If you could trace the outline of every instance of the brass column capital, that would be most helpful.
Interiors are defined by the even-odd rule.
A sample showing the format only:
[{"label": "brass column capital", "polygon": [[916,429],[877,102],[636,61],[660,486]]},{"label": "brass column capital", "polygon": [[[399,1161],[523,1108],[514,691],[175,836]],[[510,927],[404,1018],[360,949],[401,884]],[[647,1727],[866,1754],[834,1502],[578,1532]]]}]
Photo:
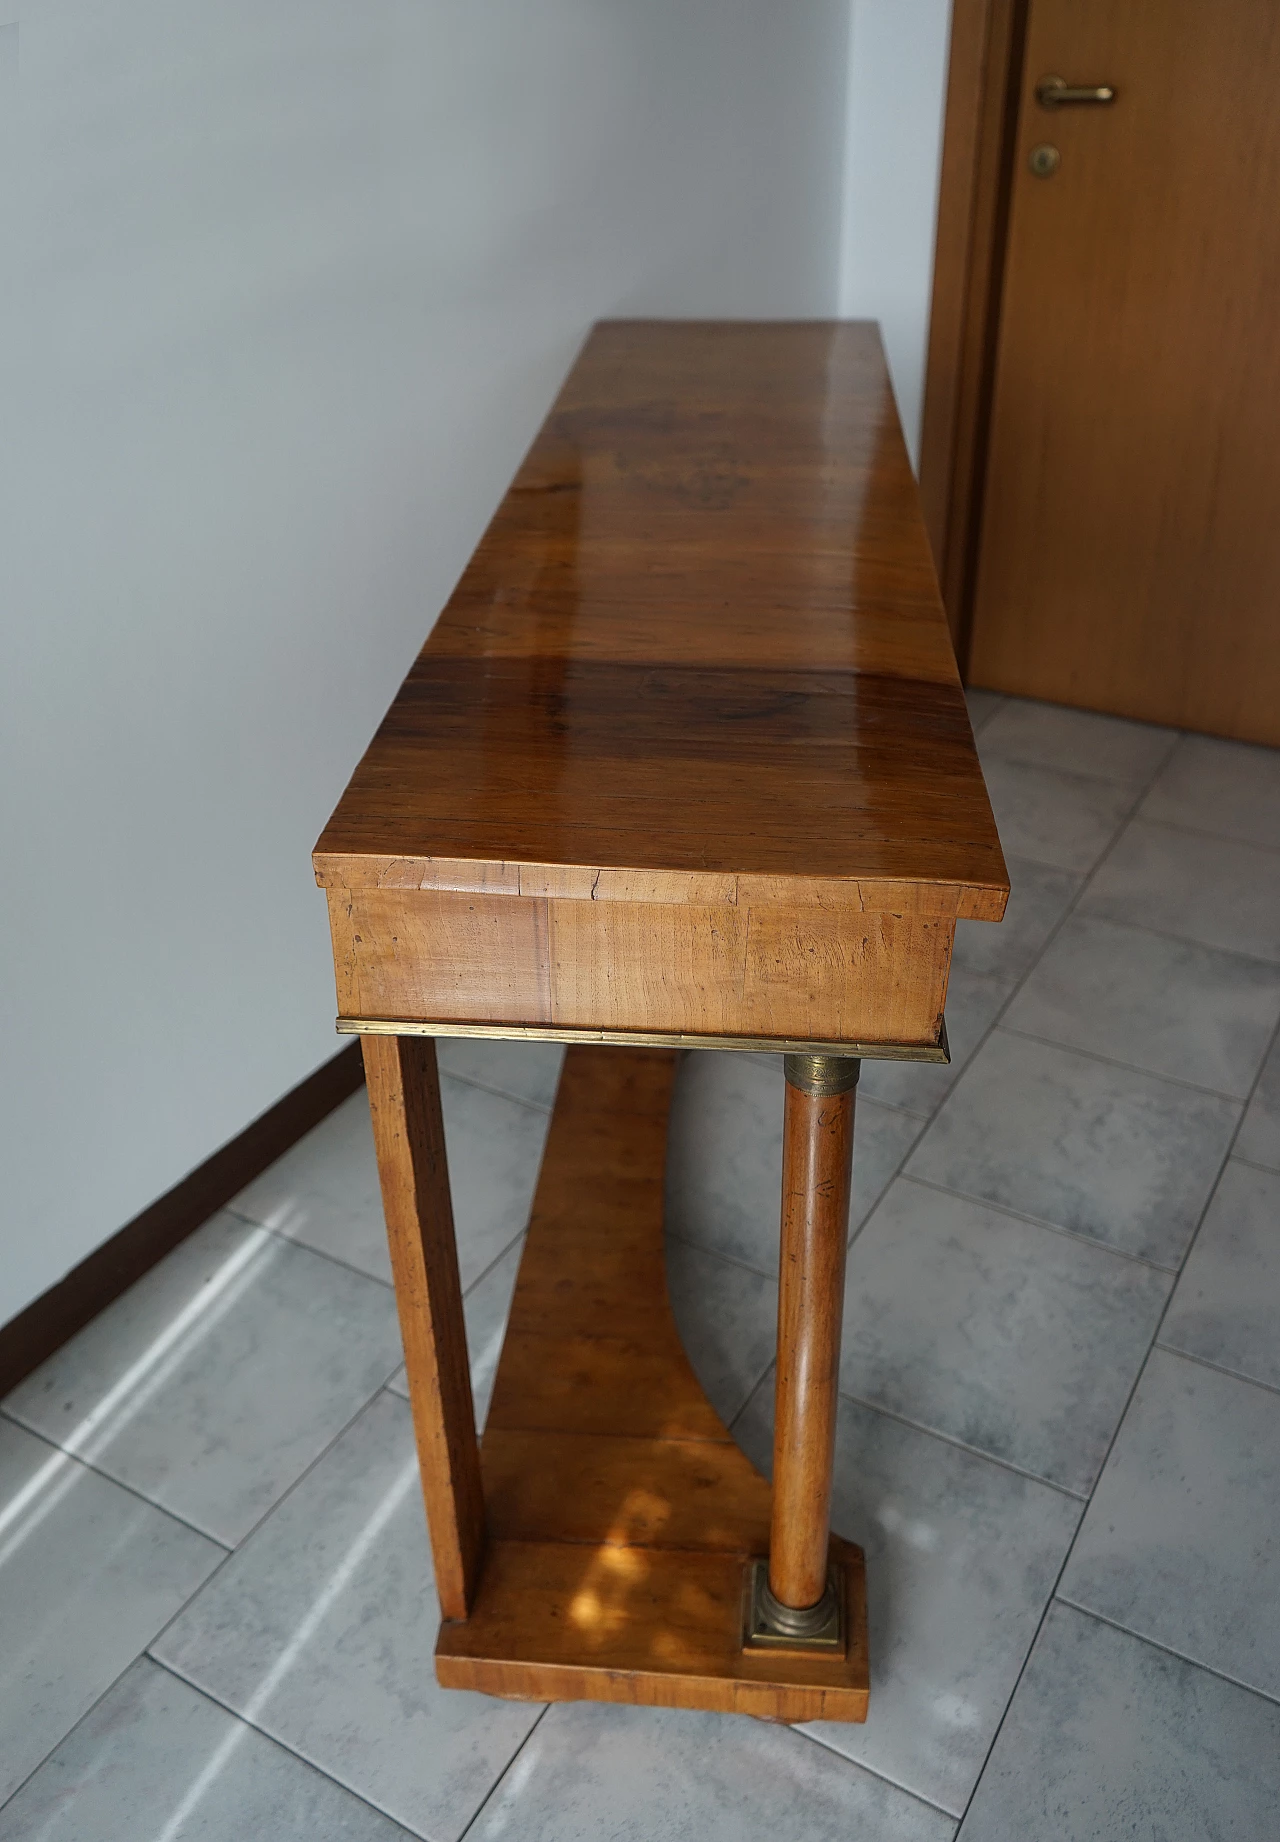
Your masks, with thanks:
[{"label": "brass column capital", "polygon": [[857,1058],[818,1054],[787,1054],[784,1058],[785,1077],[788,1084],[803,1092],[818,1097],[828,1097],[845,1093],[857,1086],[862,1062]]}]

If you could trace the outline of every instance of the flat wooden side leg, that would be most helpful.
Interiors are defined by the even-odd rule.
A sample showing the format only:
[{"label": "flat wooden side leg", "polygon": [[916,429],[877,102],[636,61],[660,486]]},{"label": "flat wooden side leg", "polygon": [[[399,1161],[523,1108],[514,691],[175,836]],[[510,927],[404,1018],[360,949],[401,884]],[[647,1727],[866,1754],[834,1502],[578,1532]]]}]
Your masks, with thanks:
[{"label": "flat wooden side leg", "polygon": [[474,1602],[484,1552],[485,1515],[446,1156],[435,1044],[433,1038],[364,1035],[362,1048],[420,1468],[441,1610],[445,1620],[466,1620]]},{"label": "flat wooden side leg", "polygon": [[[781,1631],[801,1638],[824,1627],[829,1592],[829,1528],[854,1124],[854,1096],[861,1063],[852,1058],[788,1055],[786,1077],[773,1497],[766,1611],[774,1614]],[[810,1613],[810,1617],[787,1618],[786,1613]]]}]

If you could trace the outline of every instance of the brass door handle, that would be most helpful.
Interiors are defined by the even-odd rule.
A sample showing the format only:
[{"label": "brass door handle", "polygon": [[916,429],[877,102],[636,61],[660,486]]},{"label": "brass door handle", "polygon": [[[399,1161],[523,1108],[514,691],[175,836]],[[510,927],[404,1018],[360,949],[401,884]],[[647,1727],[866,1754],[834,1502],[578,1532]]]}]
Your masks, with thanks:
[{"label": "brass door handle", "polygon": [[1054,109],[1066,105],[1089,104],[1096,105],[1111,104],[1115,99],[1115,89],[1109,85],[1069,85],[1062,77],[1051,75],[1043,78],[1036,84],[1035,97],[1041,108]]}]

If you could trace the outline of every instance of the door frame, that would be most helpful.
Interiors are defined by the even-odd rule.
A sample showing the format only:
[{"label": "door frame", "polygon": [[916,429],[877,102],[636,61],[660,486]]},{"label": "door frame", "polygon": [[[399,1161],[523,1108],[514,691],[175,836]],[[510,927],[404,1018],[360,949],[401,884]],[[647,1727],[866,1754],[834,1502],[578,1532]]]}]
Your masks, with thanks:
[{"label": "door frame", "polygon": [[921,441],[920,491],[961,674],[967,677],[1009,212],[1029,0],[953,0]]}]

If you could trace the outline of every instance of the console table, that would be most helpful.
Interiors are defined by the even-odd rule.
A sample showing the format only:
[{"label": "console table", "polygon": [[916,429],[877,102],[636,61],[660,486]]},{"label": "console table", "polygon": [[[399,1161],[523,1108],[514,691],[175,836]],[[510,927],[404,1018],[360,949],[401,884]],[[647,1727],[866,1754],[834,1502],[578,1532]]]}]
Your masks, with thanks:
[{"label": "console table", "polygon": [[[784,1721],[865,1718],[868,1689],[863,1556],[828,1531],[856,1081],[862,1057],[946,1060],[944,1004],[956,918],[1001,919],[1009,891],[876,328],[861,323],[619,322],[598,325],[318,843],[313,864],[329,899],[341,1031],[361,1034],[441,1615],[435,1667],[442,1684],[540,1700],[583,1697],[745,1712]],[[699,1388],[672,1323],[664,1281],[662,1202],[666,1120],[679,1050],[780,1052],[787,1067],[773,1490],[741,1454]],[[562,1040],[568,1049],[483,1440],[474,1423],[433,1038],[453,1035]]]}]

